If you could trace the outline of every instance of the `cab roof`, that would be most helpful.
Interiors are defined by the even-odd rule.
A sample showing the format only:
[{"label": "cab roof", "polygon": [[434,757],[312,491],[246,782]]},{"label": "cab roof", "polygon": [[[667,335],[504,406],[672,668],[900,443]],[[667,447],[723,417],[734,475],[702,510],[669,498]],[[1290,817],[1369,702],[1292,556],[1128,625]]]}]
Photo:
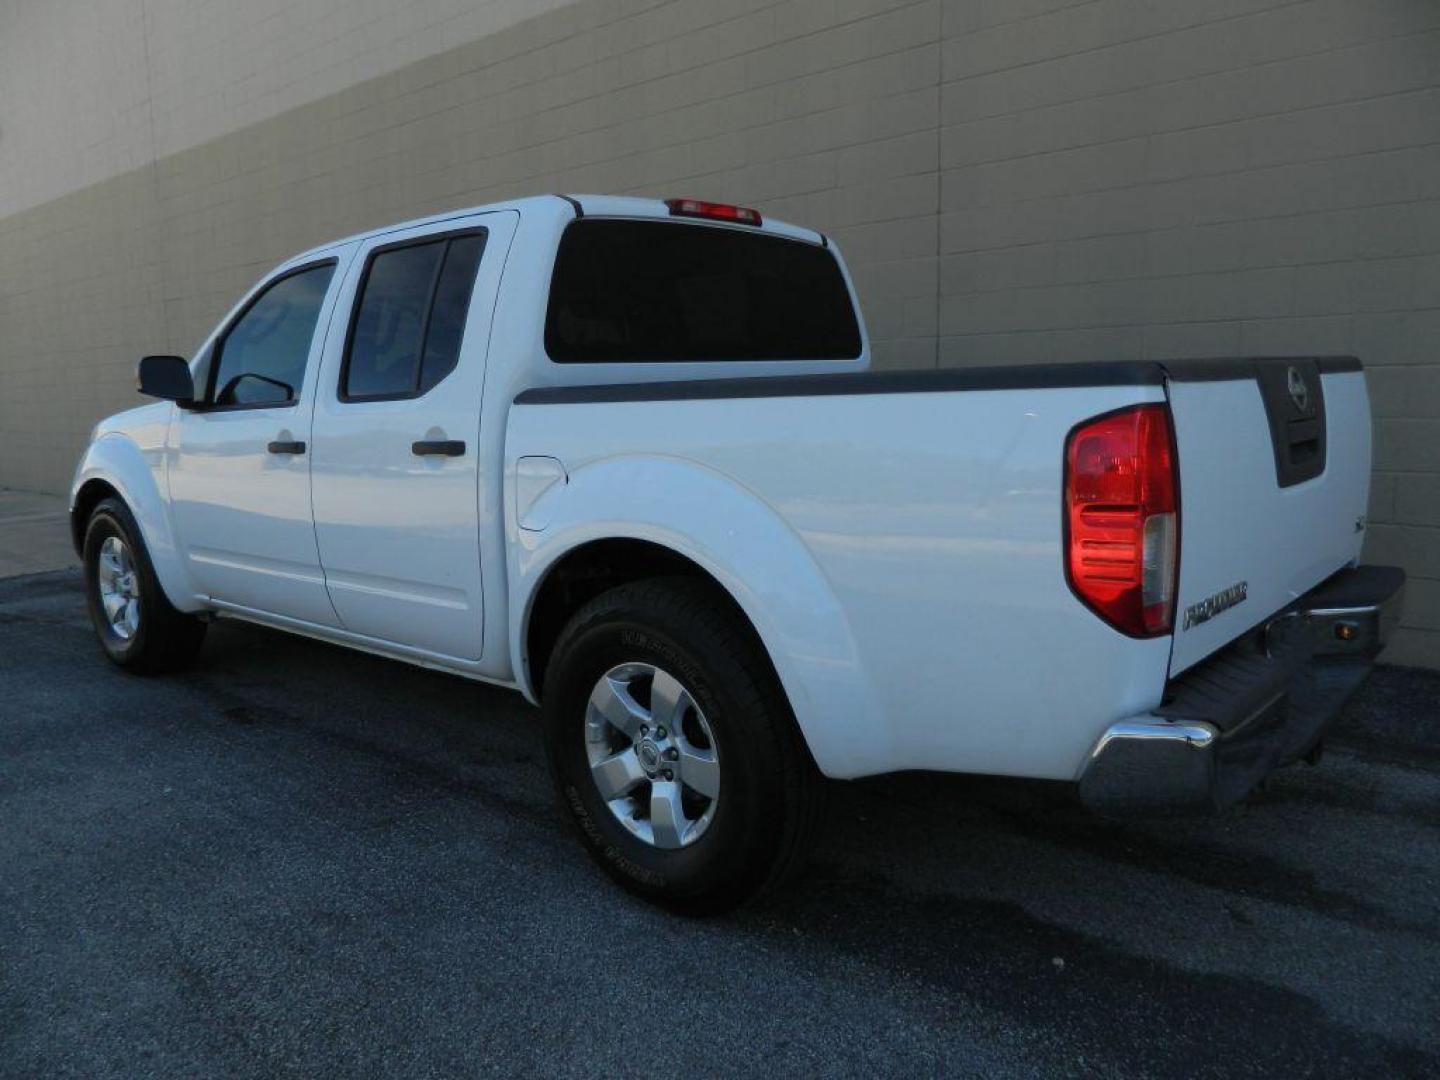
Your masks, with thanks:
[{"label": "cab roof", "polygon": [[540,195],[473,206],[392,224],[334,240],[300,253],[286,262],[294,262],[312,258],[339,246],[367,241],[396,232],[440,224],[479,213],[506,210],[556,213],[564,209],[578,217],[633,218],[651,218],[690,222],[705,221],[710,224],[783,236],[825,246],[828,242],[822,233],[763,216],[759,225],[713,220],[673,214],[666,200],[625,196],[583,194],[579,195]]}]

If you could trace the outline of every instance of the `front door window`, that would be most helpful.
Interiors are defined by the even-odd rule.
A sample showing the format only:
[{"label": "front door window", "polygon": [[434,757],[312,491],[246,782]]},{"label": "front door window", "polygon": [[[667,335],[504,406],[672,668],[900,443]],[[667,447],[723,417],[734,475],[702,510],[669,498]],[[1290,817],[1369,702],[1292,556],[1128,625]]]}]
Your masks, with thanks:
[{"label": "front door window", "polygon": [[332,261],[283,276],[255,298],[224,335],[216,347],[206,402],[216,407],[259,407],[291,404],[298,399],[320,311],[336,266]]}]

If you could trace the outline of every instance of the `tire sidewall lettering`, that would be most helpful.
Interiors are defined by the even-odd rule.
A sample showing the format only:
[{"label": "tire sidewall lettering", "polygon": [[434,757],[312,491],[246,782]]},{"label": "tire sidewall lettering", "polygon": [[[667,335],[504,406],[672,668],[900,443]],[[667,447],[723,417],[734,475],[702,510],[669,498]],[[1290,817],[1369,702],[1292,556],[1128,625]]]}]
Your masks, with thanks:
[{"label": "tire sidewall lettering", "polygon": [[604,858],[624,873],[647,885],[663,888],[667,883],[665,875],[647,869],[633,862],[605,837],[585,806],[583,797],[575,785],[570,784],[565,787],[566,799],[582,831],[602,854]]}]

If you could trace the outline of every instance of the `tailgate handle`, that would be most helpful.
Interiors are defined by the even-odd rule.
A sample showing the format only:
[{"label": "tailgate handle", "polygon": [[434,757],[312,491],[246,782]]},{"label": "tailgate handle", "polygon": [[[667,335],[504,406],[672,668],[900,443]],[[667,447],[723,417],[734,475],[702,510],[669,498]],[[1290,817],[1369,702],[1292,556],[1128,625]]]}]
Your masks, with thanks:
[{"label": "tailgate handle", "polygon": [[1315,360],[1306,358],[1255,361],[1253,369],[1257,380],[1267,419],[1278,485],[1285,488],[1319,476],[1325,467],[1327,437],[1326,428],[1325,390],[1319,365]]},{"label": "tailgate handle", "polygon": [[1287,440],[1290,462],[1297,464],[1311,460],[1319,453],[1320,423],[1316,417],[1290,421],[1287,425]]}]

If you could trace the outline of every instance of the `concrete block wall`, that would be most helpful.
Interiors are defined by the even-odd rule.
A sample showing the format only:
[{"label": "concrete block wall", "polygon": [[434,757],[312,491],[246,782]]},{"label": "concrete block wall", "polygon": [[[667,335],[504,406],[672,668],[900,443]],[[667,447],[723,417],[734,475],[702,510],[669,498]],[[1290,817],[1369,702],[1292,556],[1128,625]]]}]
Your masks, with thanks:
[{"label": "concrete block wall", "polygon": [[[1413,584],[1392,660],[1440,666],[1440,54],[1440,5],[1427,0],[591,0],[565,6],[425,0],[406,6],[321,0],[236,7],[169,0],[95,0],[94,58],[77,54],[74,5],[20,5],[0,12],[0,150],[0,196],[0,485],[61,490],[92,421],[133,401],[133,359],[144,351],[189,351],[249,283],[290,252],[332,237],[420,214],[536,191],[593,191],[728,198],[828,231],[852,261],[881,366],[911,366],[1256,353],[1356,352],[1366,361],[1377,427],[1369,557],[1405,564]],[[40,120],[24,108],[24,91],[37,80],[46,88]],[[117,122],[96,128],[92,110],[110,99]],[[68,81],[40,75],[67,64]]]}]

